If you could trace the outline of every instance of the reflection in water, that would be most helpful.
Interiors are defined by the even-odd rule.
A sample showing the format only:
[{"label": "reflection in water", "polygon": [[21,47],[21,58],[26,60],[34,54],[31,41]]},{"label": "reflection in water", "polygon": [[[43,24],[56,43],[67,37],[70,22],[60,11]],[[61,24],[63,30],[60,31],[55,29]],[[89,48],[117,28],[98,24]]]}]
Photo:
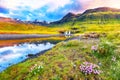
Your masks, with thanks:
[{"label": "reflection in water", "polygon": [[36,54],[42,51],[47,50],[53,47],[55,45],[48,42],[45,43],[40,43],[36,44],[32,43],[31,44],[29,43],[25,43],[17,45],[6,47],[0,48],[0,72],[4,70],[8,67],[19,62],[23,61],[28,58],[28,54]]}]

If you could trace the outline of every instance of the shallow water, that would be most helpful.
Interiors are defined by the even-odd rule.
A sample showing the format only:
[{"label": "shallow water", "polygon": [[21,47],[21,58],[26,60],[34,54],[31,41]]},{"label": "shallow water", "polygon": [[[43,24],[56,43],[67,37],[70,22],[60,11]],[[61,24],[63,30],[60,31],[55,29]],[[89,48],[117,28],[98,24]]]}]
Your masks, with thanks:
[{"label": "shallow water", "polygon": [[16,64],[23,61],[28,58],[28,54],[36,54],[41,52],[42,51],[47,50],[52,48],[55,44],[48,42],[43,42],[41,43],[36,43],[38,44],[32,43],[24,43],[12,46],[4,47],[0,48],[0,72],[4,70],[10,66],[14,64]]}]

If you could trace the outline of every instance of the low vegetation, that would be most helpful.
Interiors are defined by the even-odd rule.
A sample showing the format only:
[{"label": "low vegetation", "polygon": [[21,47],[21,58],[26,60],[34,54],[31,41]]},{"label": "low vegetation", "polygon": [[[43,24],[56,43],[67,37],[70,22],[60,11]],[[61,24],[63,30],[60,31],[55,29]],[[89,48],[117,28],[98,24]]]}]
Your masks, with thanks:
[{"label": "low vegetation", "polygon": [[[27,60],[27,61],[14,65],[10,67],[6,70],[1,73],[0,74],[0,79],[7,80],[118,80],[120,79],[119,74],[120,76],[120,69],[119,71],[120,63],[120,40],[120,34],[115,34],[113,35],[107,35],[107,37],[106,38],[94,39],[73,40],[67,41],[69,42],[64,42],[64,41],[59,43],[51,50],[42,55],[37,57],[37,58]],[[111,38],[115,36],[115,35],[119,37],[116,38]]]},{"label": "low vegetation", "polygon": [[7,34],[5,33],[14,34],[58,34],[59,28],[52,28],[44,26],[37,25],[27,24],[22,23],[8,22],[0,22],[0,34]]}]

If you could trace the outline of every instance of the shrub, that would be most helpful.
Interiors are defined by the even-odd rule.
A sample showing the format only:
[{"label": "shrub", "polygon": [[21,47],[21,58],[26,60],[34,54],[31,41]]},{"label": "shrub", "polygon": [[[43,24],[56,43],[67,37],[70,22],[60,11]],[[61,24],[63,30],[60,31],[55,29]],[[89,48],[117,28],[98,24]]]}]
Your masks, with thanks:
[{"label": "shrub", "polygon": [[113,55],[116,48],[114,44],[108,41],[102,41],[101,43],[100,41],[98,52],[99,50],[99,54],[102,56],[109,56]]},{"label": "shrub", "polygon": [[113,55],[115,51],[116,47],[113,43],[105,40],[102,40],[99,44],[98,46],[93,46],[91,47],[91,51],[95,56],[100,58],[101,57],[107,57]]}]

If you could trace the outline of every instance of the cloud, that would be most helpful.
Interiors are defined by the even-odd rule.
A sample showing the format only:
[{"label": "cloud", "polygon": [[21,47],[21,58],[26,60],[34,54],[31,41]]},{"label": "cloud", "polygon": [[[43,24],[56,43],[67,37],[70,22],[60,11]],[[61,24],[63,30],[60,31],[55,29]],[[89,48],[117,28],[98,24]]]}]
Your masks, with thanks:
[{"label": "cloud", "polygon": [[28,9],[26,8],[28,8],[32,10],[38,9],[39,7],[39,9],[45,6],[48,6],[48,11],[53,11],[59,8],[59,7],[63,7],[67,4],[70,4],[71,2],[71,0],[1,0],[0,3],[0,5],[11,10]]},{"label": "cloud", "polygon": [[56,10],[60,8],[63,8],[65,5],[70,4],[74,3],[70,0],[54,0],[52,1],[53,0],[50,1],[48,7],[49,5],[49,9],[47,10],[48,12],[51,11],[49,12]]},{"label": "cloud", "polygon": [[9,17],[11,16],[1,13],[0,14],[0,18],[1,16],[4,17]]},{"label": "cloud", "polygon": [[90,9],[100,7],[107,7],[120,8],[120,3],[119,5],[120,1],[120,0],[77,0],[82,7],[83,8],[79,11],[83,11],[82,12],[87,9]]},{"label": "cloud", "polygon": [[[62,12],[61,8],[64,9],[65,9],[65,6],[68,5],[72,4],[74,2],[71,0],[0,0],[0,5],[1,7],[6,9],[10,11],[8,12],[10,13],[6,14],[6,16],[9,16],[13,18],[19,18],[23,20],[33,20],[39,18],[41,20],[46,20],[46,19],[51,21],[52,19],[52,21],[56,19],[54,18],[58,19],[64,15],[57,17],[59,16],[55,16],[63,13]],[[2,11],[1,11],[2,13],[4,12]],[[3,15],[5,16],[5,14]],[[1,16],[3,16],[2,14]],[[60,12],[62,13],[59,13]],[[55,13],[57,14],[54,14]],[[53,16],[50,16],[51,15]]]}]

